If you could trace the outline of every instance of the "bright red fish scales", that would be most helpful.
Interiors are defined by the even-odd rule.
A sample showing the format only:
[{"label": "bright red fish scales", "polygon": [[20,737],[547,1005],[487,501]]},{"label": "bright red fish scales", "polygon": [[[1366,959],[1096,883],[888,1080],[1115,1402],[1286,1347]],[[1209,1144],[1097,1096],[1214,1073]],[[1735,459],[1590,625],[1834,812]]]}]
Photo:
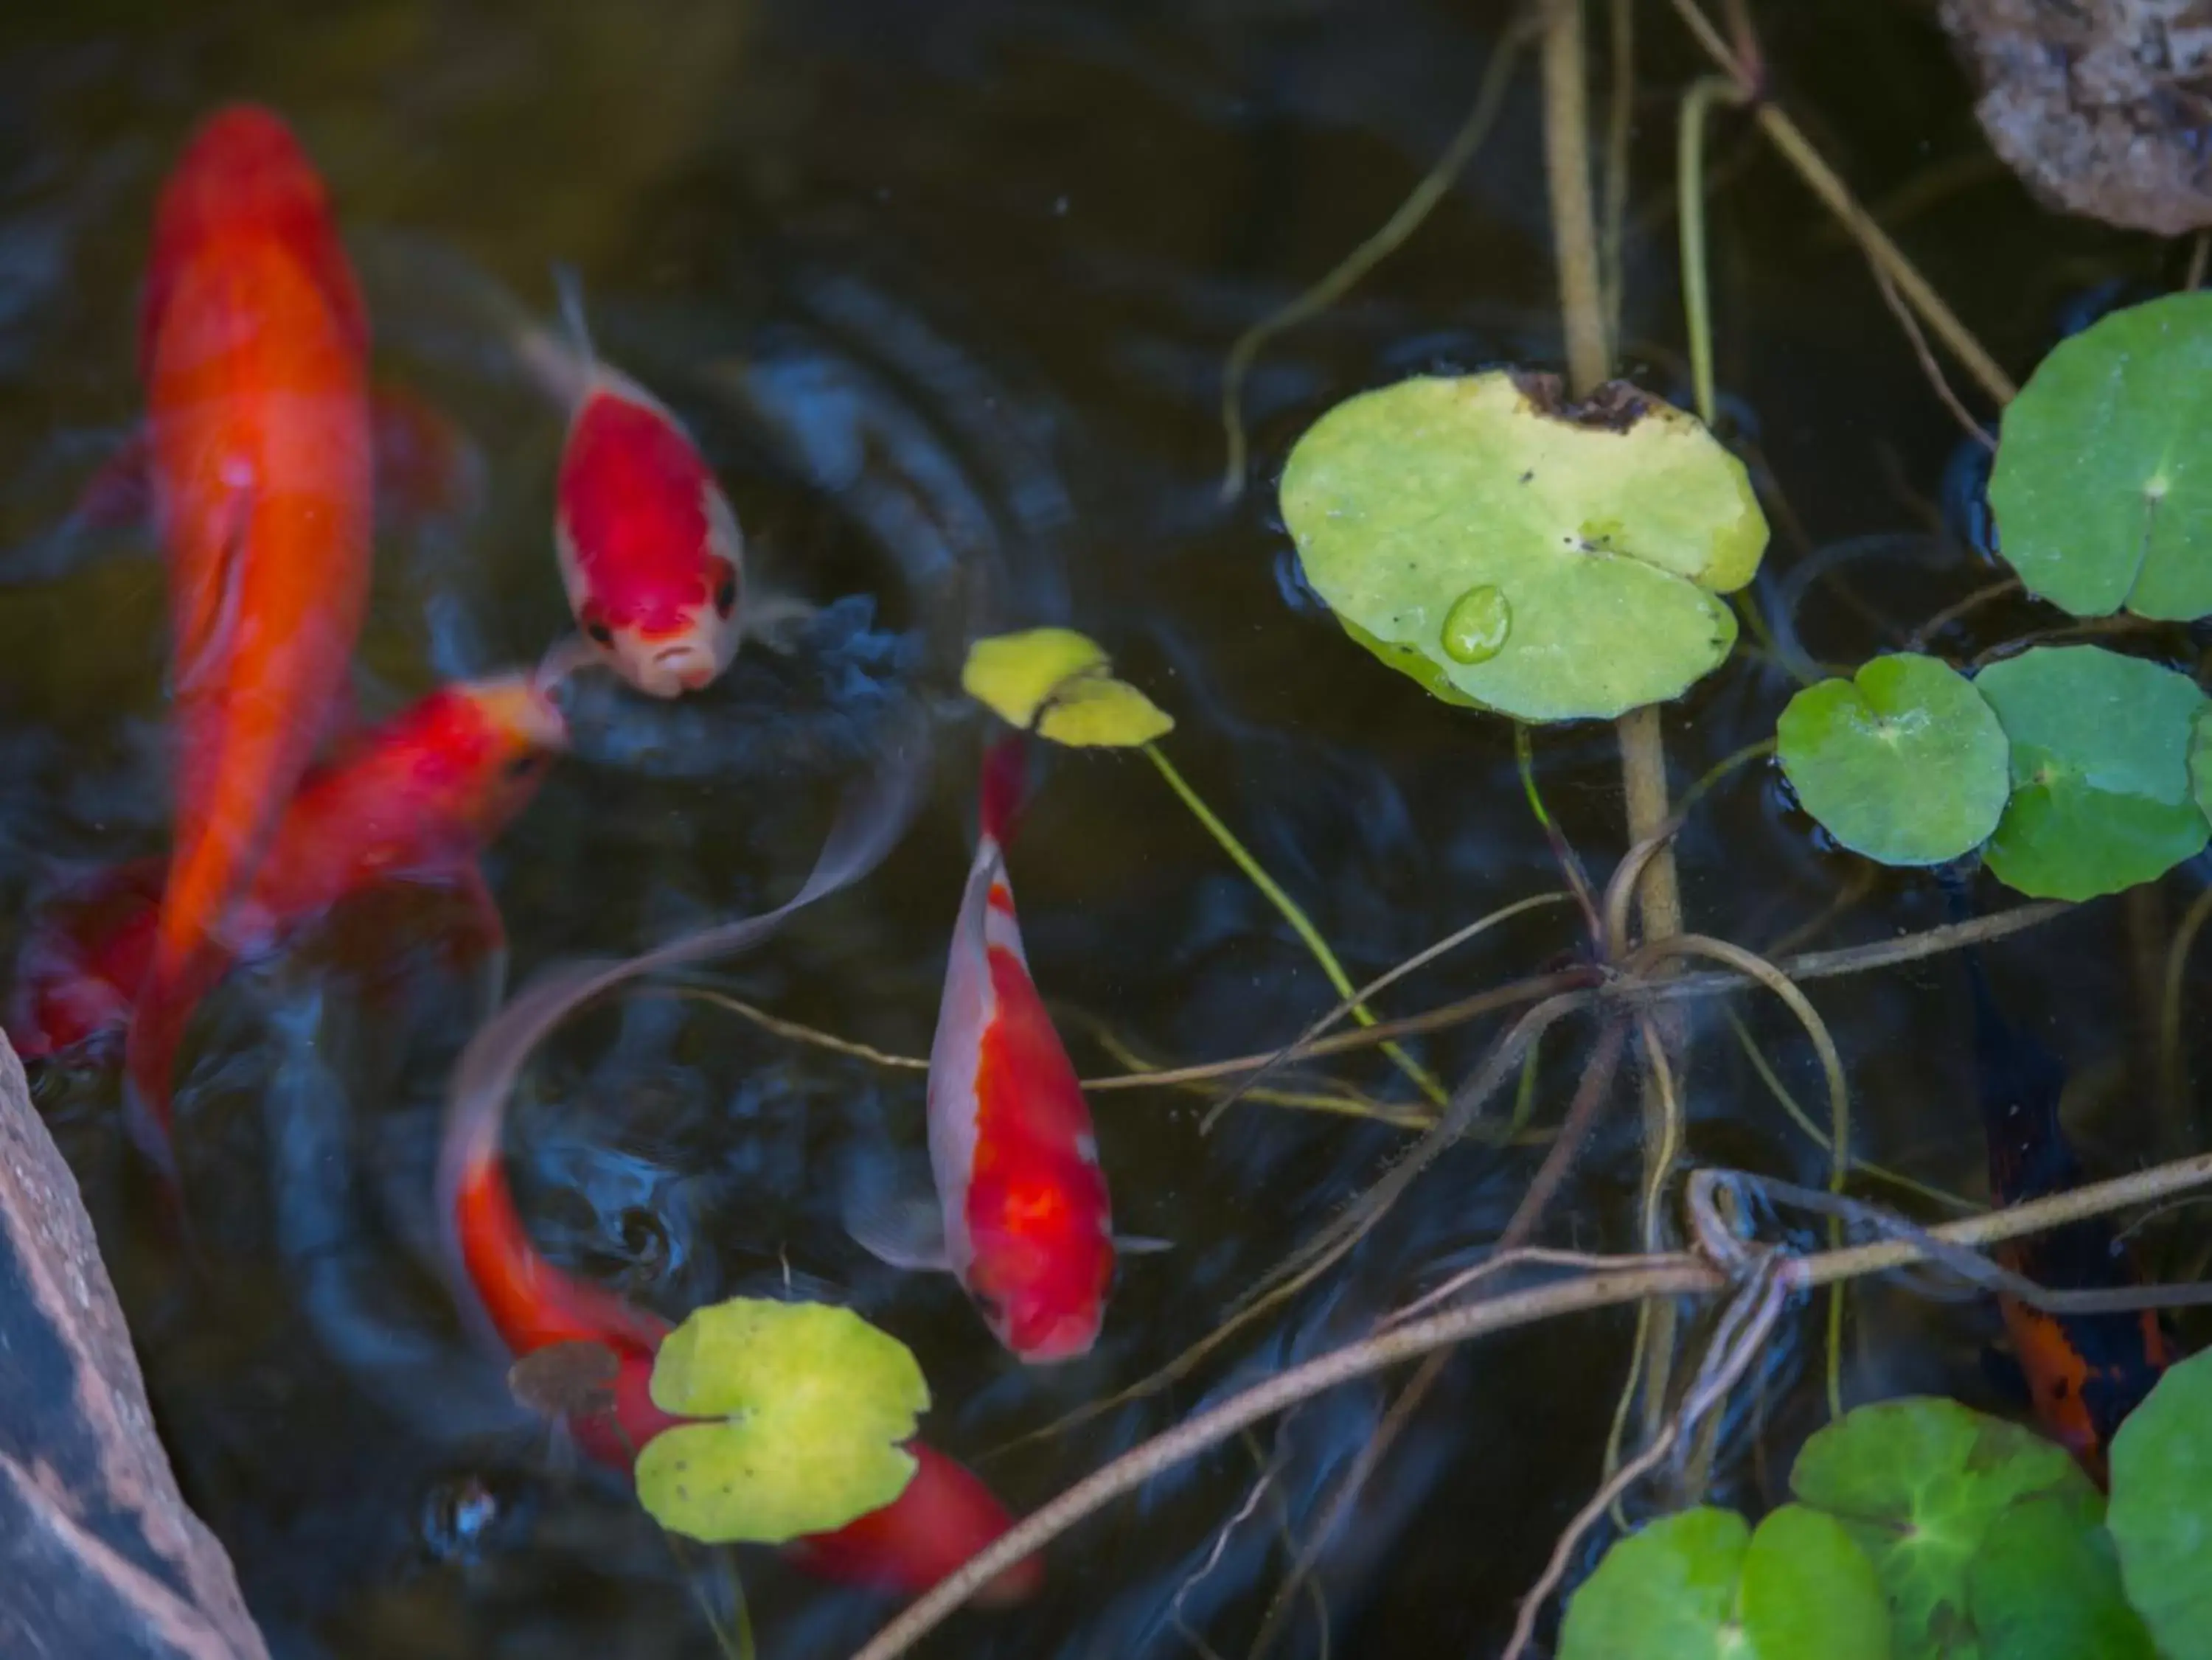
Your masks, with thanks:
[{"label": "bright red fish scales", "polygon": [[[994,943],[987,949],[995,1012],[982,1034],[976,1075],[976,1138],[966,1209],[979,1281],[989,1277],[989,1256],[995,1246],[1036,1252],[1048,1267],[1030,1282],[1044,1292],[1046,1318],[1096,1313],[1103,1304],[1113,1272],[1113,1253],[1106,1224],[1110,1205],[1103,1174],[1086,1148],[1095,1146],[1095,1131],[1073,1066],[1024,963],[1012,951]],[[1002,881],[990,888],[989,906],[1012,918],[1012,894]]]},{"label": "bright red fish scales", "polygon": [[710,549],[707,493],[718,488],[696,449],[664,412],[603,390],[592,394],[574,416],[557,485],[560,512],[597,618],[616,627],[634,628],[647,639],[681,633],[699,605],[711,602],[725,573]]}]

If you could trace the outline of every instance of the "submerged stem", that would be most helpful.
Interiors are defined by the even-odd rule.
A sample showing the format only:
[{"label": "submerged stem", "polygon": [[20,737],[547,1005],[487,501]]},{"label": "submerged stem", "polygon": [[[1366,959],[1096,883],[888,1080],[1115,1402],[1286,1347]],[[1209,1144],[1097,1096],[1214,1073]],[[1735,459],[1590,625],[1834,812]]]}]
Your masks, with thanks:
[{"label": "submerged stem", "polygon": [[[1220,847],[1286,920],[1321,966],[1340,997],[1350,998],[1355,996],[1353,984],[1322,935],[1302,908],[1275,881],[1218,815],[1214,814],[1156,744],[1146,743],[1142,748],[1170,786]],[[1434,1106],[1442,1107],[1450,1097],[1437,1079],[1395,1042],[1386,1042],[1382,1051]],[[1377,1017],[1362,1003],[1354,1003],[1351,1015],[1361,1026],[1375,1026]]]}]

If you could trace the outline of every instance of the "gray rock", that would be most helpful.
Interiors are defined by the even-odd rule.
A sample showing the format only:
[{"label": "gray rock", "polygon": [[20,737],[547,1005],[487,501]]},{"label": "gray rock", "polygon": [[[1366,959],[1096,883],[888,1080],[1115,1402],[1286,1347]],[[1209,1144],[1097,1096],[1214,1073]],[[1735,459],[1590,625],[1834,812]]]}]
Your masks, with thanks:
[{"label": "gray rock", "polygon": [[155,1431],[137,1360],[74,1179],[31,1105],[23,1069],[11,1047],[0,1036],[0,1655],[21,1660],[266,1660],[267,1648],[246,1609],[231,1564],[218,1542],[185,1505]]}]

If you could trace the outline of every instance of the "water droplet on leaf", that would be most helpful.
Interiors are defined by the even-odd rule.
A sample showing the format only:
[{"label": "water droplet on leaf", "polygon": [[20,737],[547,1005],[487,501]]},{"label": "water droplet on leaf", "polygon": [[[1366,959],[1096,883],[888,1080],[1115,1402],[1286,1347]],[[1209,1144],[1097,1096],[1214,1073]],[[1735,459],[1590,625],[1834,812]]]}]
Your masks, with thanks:
[{"label": "water droplet on leaf", "polygon": [[1505,644],[1511,627],[1511,608],[1502,591],[1493,585],[1481,585],[1468,590],[1454,603],[1444,621],[1442,637],[1443,651],[1456,663],[1471,665],[1485,662],[1497,656]]}]

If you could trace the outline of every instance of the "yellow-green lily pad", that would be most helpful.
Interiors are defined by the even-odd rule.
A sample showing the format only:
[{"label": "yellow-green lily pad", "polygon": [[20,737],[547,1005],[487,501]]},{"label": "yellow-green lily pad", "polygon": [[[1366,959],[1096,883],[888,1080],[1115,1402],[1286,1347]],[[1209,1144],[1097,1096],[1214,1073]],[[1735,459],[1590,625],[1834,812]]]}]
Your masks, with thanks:
[{"label": "yellow-green lily pad", "polygon": [[2006,411],[1988,492],[2002,553],[2031,590],[2078,615],[2105,615],[2122,608],[2147,617],[2186,621],[2212,613],[2212,294],[2191,291],[2113,312],[2054,348]]},{"label": "yellow-green lily pad", "polygon": [[1309,580],[1354,639],[1443,699],[1537,721],[1611,716],[1676,696],[1724,658],[1736,635],[1733,612],[1721,597],[1752,579],[1768,530],[1744,469],[1693,416],[1618,382],[1582,406],[1565,404],[1552,378],[1498,371],[1468,377],[1415,379],[1353,397],[1325,414],[1293,448],[1281,482],[1281,506]]},{"label": "yellow-green lily pad", "polygon": [[705,1542],[783,1542],[802,1535],[836,1530],[893,1501],[902,1492],[916,1465],[900,1445],[912,1436],[930,1396],[919,1366],[907,1348],[846,1309],[819,1304],[738,1299],[696,1312],[665,1340],[650,1382],[653,1403],[670,1414],[717,1421],[683,1424],[663,1432],[641,1449],[636,1464],[637,1493],[646,1509],[668,1530]]},{"label": "yellow-green lily pad", "polygon": [[1991,665],[1974,682],[2009,738],[2013,793],[1987,852],[1988,866],[2002,881],[2032,897],[2081,900],[2149,881],[2203,849],[2212,829],[2192,791],[2189,753],[2206,697],[2190,678],[2162,666],[2092,646],[2045,646]]},{"label": "yellow-green lily pad", "polygon": [[1011,724],[1035,731],[1039,737],[1068,747],[1139,747],[1171,732],[1175,721],[1139,689],[1113,676],[1109,656],[1094,641],[1070,629],[1047,627],[980,639],[972,645],[962,671],[962,688]]},{"label": "yellow-green lily pad", "polygon": [[1986,840],[1996,827],[2008,797],[2008,741],[1996,716],[1971,683],[1940,659],[1901,653],[1875,658],[1850,680],[1831,679],[1796,694],[1778,722],[1778,760],[1804,809],[1844,845],[1870,858],[1896,865],[1929,865],[1955,859]]},{"label": "yellow-green lily pad", "polygon": [[1103,649],[1079,632],[1060,627],[1042,627],[978,639],[970,645],[962,669],[962,689],[1015,727],[1030,729],[1040,709],[1062,685],[1081,676],[1109,672],[1109,658]]}]

